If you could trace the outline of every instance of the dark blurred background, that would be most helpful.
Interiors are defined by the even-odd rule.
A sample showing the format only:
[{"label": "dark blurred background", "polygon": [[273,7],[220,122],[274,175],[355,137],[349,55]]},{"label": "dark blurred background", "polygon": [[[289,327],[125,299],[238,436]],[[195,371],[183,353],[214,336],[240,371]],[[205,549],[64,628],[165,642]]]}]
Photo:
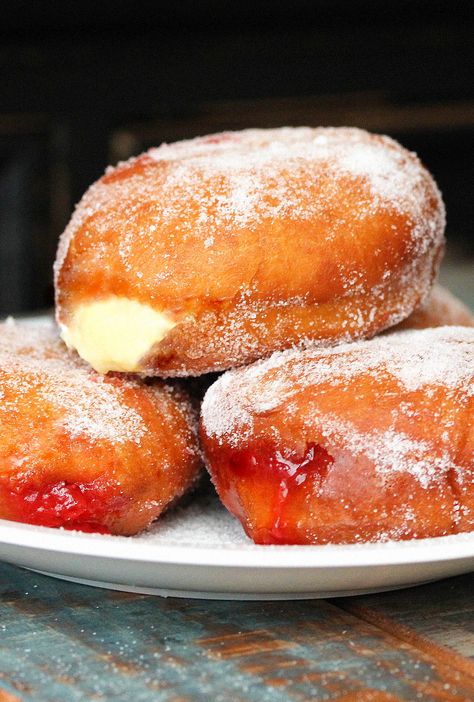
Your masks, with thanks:
[{"label": "dark blurred background", "polygon": [[472,2],[407,0],[306,0],[235,2],[212,0],[171,2],[127,0],[38,1],[2,3],[0,28],[0,315],[43,308],[53,303],[51,267],[58,238],[76,201],[108,165],[159,143],[225,129],[287,125],[352,125],[390,134],[415,151],[435,175],[444,194],[448,211],[448,261],[454,262],[450,279],[460,294],[472,278],[474,251],[473,223],[474,89],[474,15]]}]

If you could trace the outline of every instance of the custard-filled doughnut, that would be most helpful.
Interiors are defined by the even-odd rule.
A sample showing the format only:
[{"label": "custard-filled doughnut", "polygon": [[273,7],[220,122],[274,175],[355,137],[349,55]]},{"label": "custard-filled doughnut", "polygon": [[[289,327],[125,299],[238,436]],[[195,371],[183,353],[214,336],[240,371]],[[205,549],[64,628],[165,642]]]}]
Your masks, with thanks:
[{"label": "custard-filled doughnut", "polygon": [[395,330],[410,329],[417,329],[444,326],[463,326],[474,327],[474,316],[466,305],[448,290],[440,285],[436,284],[433,288],[428,299],[405,320],[398,325]]},{"label": "custard-filled doughnut", "polygon": [[127,535],[139,532],[196,481],[200,466],[194,415],[188,400],[181,392],[160,382],[150,385],[125,377],[104,377],[97,374],[76,357],[72,359],[50,325],[35,329],[7,323],[0,325],[0,518],[46,526]]},{"label": "custard-filled doughnut", "polygon": [[100,372],[113,370],[165,376],[198,375],[248,363],[275,351],[316,341],[323,345],[371,336],[407,317],[426,297],[436,273],[443,246],[444,210],[438,188],[417,157],[389,138],[350,128],[285,128],[224,133],[160,147],[109,170],[83,197],[62,237],[55,266],[57,314],[64,341]]},{"label": "custard-filled doughnut", "polygon": [[202,439],[209,470],[223,504],[241,521],[248,535],[259,544],[309,544],[344,543],[429,537],[474,530],[474,329],[459,327],[400,332],[325,350],[310,349],[281,352],[248,367],[227,372],[207,391],[202,408]]}]

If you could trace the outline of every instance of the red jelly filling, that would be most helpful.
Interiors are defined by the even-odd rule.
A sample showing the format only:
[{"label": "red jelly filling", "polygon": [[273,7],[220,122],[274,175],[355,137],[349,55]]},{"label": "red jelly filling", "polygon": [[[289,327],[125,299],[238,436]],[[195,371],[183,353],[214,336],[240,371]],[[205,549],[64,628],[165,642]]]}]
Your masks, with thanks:
[{"label": "red jelly filling", "polygon": [[[274,447],[266,445],[260,445],[232,453],[228,458],[229,480],[221,481],[219,486],[223,499],[231,510],[245,520],[244,525],[251,537],[258,543],[301,543],[305,540],[299,533],[299,524],[303,522],[307,510],[306,497],[314,494],[314,490],[322,485],[334,460],[325,448],[319,444],[311,442],[307,444],[303,455],[292,454],[286,455]],[[237,482],[238,500],[236,498],[235,481]]]},{"label": "red jelly filling", "polygon": [[111,488],[97,483],[68,483],[61,481],[56,483],[40,487],[23,487],[10,491],[10,501],[15,511],[18,521],[50,527],[61,527],[88,532],[110,533],[108,528],[102,523],[105,516],[119,509],[124,503],[124,498],[116,496]]},{"label": "red jelly filling", "polygon": [[260,446],[235,452],[230,457],[229,462],[233,471],[243,477],[258,477],[259,474],[274,476],[276,480],[282,479],[300,485],[307,479],[308,475],[318,475],[321,481],[327,476],[329,466],[335,461],[325,448],[319,444],[311,442],[307,444],[303,457],[293,454],[286,458],[280,451],[270,447]]}]

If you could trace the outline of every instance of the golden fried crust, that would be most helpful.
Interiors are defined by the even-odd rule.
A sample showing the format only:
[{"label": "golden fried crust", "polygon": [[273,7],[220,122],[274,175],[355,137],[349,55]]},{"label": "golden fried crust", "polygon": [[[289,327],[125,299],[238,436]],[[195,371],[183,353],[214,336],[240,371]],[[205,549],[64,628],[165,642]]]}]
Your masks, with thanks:
[{"label": "golden fried crust", "polygon": [[176,325],[145,354],[135,370],[146,374],[169,375],[200,374],[247,363],[277,350],[314,340],[325,344],[371,336],[405,318],[425,298],[436,273],[443,246],[444,208],[436,185],[416,157],[390,139],[354,129],[291,128],[227,133],[161,147],[108,171],[84,196],[61,240],[56,265],[57,318],[66,331],[80,305],[109,298],[132,299],[167,315]]},{"label": "golden fried crust", "polygon": [[397,330],[430,328],[442,326],[461,326],[474,327],[474,317],[468,307],[448,290],[440,285],[436,284],[433,288],[428,299],[405,320],[395,327]]},{"label": "golden fried crust", "polygon": [[8,324],[0,327],[0,517],[40,525],[127,535],[143,530],[173,501],[196,481],[200,468],[194,413],[186,396],[176,389],[159,382],[148,384],[122,376],[98,376],[75,356],[71,357],[50,327],[36,329]]},{"label": "golden fried crust", "polygon": [[474,530],[474,328],[446,327],[419,331],[404,331],[326,350],[287,351],[243,369],[227,372],[207,391],[202,408],[202,441],[208,467],[222,501],[241,521],[248,534],[258,543],[343,543],[429,537]]}]

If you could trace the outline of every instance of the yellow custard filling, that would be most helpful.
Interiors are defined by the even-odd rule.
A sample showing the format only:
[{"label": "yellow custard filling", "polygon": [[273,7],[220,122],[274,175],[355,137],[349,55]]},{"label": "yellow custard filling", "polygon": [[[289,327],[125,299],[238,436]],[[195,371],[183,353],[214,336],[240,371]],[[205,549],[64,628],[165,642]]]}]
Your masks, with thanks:
[{"label": "yellow custard filling", "polygon": [[151,306],[123,297],[113,296],[103,300],[82,304],[75,309],[68,326],[62,325],[61,335],[68,347],[76,349],[80,356],[98,372],[103,373],[110,371],[133,372],[141,371],[140,360],[149,352],[153,345],[161,341],[177,323],[164,313],[156,311]]}]

